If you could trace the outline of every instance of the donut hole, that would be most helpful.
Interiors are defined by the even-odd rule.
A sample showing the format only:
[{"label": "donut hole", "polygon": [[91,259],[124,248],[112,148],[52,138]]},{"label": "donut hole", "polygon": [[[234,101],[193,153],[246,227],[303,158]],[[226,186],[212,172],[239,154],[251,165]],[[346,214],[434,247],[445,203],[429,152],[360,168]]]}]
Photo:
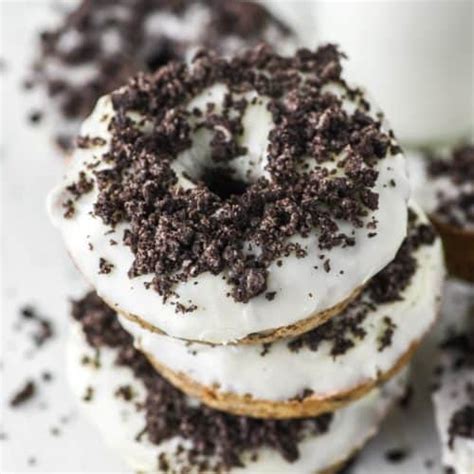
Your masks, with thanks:
[{"label": "donut hole", "polygon": [[223,200],[226,200],[233,196],[243,195],[249,186],[249,183],[237,178],[233,170],[229,168],[219,167],[213,168],[204,168],[203,172],[200,179],[210,191],[218,196]]}]

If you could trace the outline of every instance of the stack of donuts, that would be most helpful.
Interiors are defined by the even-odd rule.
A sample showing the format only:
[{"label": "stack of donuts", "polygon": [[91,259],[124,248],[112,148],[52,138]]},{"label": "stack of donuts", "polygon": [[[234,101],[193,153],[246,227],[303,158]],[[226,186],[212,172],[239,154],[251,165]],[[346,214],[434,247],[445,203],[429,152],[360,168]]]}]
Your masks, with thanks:
[{"label": "stack of donuts", "polygon": [[50,193],[49,207],[53,222],[60,229],[69,254],[94,291],[72,305],[75,324],[69,347],[70,382],[94,423],[134,470],[149,472],[335,472],[374,435],[388,410],[405,391],[408,361],[436,319],[444,271],[440,240],[422,211],[411,201],[404,155],[378,109],[363,90],[348,83],[343,68],[344,54],[332,44],[282,57],[268,46],[260,45],[226,58],[210,52],[199,52],[191,62],[172,62],[151,74],[138,74],[114,92],[100,99],[91,116],[84,122],[64,182]]}]

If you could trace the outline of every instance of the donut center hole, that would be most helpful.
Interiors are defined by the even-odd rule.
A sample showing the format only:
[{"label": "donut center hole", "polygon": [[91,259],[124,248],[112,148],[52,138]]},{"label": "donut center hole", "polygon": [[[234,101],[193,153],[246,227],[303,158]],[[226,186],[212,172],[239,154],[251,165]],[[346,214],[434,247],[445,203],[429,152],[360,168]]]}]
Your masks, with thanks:
[{"label": "donut center hole", "polygon": [[201,180],[211,192],[217,195],[223,200],[227,200],[232,196],[244,194],[249,186],[249,183],[235,177],[231,169],[225,168],[206,168],[201,176]]}]

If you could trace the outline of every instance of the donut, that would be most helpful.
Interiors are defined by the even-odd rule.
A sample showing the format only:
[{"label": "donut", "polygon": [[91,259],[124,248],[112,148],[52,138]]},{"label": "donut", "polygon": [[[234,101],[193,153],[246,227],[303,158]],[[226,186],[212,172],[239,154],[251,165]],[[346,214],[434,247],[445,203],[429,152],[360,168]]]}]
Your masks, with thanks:
[{"label": "donut", "polygon": [[435,410],[435,416],[442,449],[442,461],[447,473],[466,474],[474,473],[474,331],[472,325],[467,324],[463,331],[458,331],[450,335],[441,346],[440,363],[436,370],[435,390],[432,397]]},{"label": "donut", "polygon": [[152,71],[172,60],[187,58],[200,47],[212,48],[226,54],[261,41],[267,41],[284,50],[295,46],[296,38],[287,26],[273,16],[265,7],[253,2],[206,0],[109,0],[97,2],[81,0],[77,6],[64,12],[53,27],[40,33],[37,57],[33,65],[28,87],[38,86],[57,111],[54,125],[57,129],[56,141],[65,151],[70,151],[80,122],[90,114],[99,98],[125,84],[130,76],[140,71]]},{"label": "donut", "polygon": [[115,93],[100,100],[92,116],[84,123],[76,152],[64,181],[49,194],[49,208],[52,221],[60,230],[72,259],[99,295],[118,312],[155,331],[178,338],[218,344],[268,341],[305,332],[341,312],[375,274],[391,262],[406,236],[409,189],[404,157],[377,109],[371,104],[362,90],[349,86],[342,75],[342,53],[332,44],[311,51],[302,49],[292,56],[280,56],[268,46],[261,45],[227,59],[202,52],[190,65],[174,62],[152,75],[139,75]]},{"label": "donut", "polygon": [[99,309],[90,298],[78,303],[82,308],[75,308],[75,312],[83,312],[83,306],[92,302],[92,308],[72,331],[67,353],[68,373],[73,393],[84,413],[106,441],[135,472],[180,472],[271,473],[278,472],[305,474],[334,473],[376,433],[380,423],[394,402],[404,394],[406,373],[402,374],[383,387],[375,389],[362,399],[337,412],[311,418],[292,420],[259,420],[225,414],[202,405],[178,391],[157,373],[142,354],[133,348],[130,336],[120,328],[112,311],[102,305]]},{"label": "donut", "polygon": [[408,235],[394,260],[370,281],[360,296],[342,313],[323,325],[303,335],[266,344],[214,346],[200,343],[191,343],[149,331],[123,317],[119,318],[122,327],[133,336],[135,346],[145,354],[157,370],[172,383],[189,395],[196,397],[209,406],[236,414],[264,418],[290,418],[315,415],[333,410],[363,396],[376,385],[390,378],[408,362],[426,333],[434,323],[438,314],[444,271],[441,243],[425,218],[412,212]]},{"label": "donut", "polygon": [[409,152],[409,162],[415,198],[428,214],[430,218],[442,237],[445,251],[448,270],[453,276],[467,281],[474,282],[474,145],[465,144],[452,149],[443,149],[436,152]]}]

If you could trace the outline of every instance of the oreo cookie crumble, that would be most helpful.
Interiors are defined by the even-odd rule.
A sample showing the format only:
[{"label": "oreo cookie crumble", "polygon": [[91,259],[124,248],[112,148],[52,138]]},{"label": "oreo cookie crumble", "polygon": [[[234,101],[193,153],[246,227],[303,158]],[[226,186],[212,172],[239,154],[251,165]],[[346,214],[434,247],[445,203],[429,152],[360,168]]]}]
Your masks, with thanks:
[{"label": "oreo cookie crumble", "polygon": [[[131,336],[122,329],[116,318],[116,314],[102,302],[95,293],[90,293],[82,299],[73,303],[72,314],[74,318],[81,326],[88,343],[99,351],[103,347],[110,347],[117,350],[116,365],[130,368],[136,377],[144,383],[147,393],[142,409],[145,420],[145,427],[139,438],[146,434],[151,443],[157,444],[174,437],[181,437],[192,442],[192,449],[179,445],[171,460],[164,455],[157,461],[160,469],[169,468],[168,472],[174,472],[176,460],[182,463],[183,472],[190,466],[206,471],[226,473],[230,468],[243,466],[246,459],[255,459],[260,448],[269,448],[275,450],[288,462],[293,462],[299,458],[298,443],[307,436],[325,434],[330,428],[333,414],[327,414],[312,418],[288,420],[264,420],[226,414],[202,405],[190,404],[186,396],[160,376],[150,364],[144,355],[134,348]],[[129,397],[131,391],[127,388],[118,387],[117,396]]]},{"label": "oreo cookie crumble", "polygon": [[23,320],[35,326],[35,330],[31,333],[31,338],[34,344],[37,348],[40,348],[54,336],[54,329],[52,321],[48,318],[42,315],[38,310],[38,309],[31,305],[25,305],[20,310],[20,315]]},{"label": "oreo cookie crumble", "polygon": [[[38,84],[45,88],[48,96],[56,101],[62,118],[66,120],[84,119],[90,112],[99,98],[125,84],[128,78],[140,71],[152,72],[173,60],[184,60],[191,50],[198,47],[211,48],[228,53],[243,44],[251,45],[268,36],[286,38],[290,33],[287,27],[270,14],[264,7],[252,2],[208,0],[102,0],[98,2],[82,0],[79,5],[64,16],[57,27],[41,32],[39,57],[33,66],[31,77],[26,83],[29,89]],[[57,136],[57,143],[68,151],[73,145],[72,135],[65,131]],[[172,35],[168,24],[171,20],[183,23],[173,27],[181,30],[180,36]],[[74,76],[79,69],[86,69],[90,72],[78,83]]]},{"label": "oreo cookie crumble", "polygon": [[460,437],[465,438],[474,439],[474,397],[473,399],[473,403],[462,407],[453,414],[451,418],[448,430],[449,436],[448,446],[452,450],[454,445],[454,441],[456,437]]},{"label": "oreo cookie crumble", "polygon": [[[417,269],[417,262],[414,254],[422,246],[432,245],[436,239],[436,234],[432,226],[428,224],[420,223],[415,213],[409,209],[408,224],[408,234],[397,253],[394,260],[371,279],[359,297],[348,306],[343,314],[337,316],[320,326],[294,339],[288,343],[289,350],[297,352],[305,347],[316,352],[322,343],[326,342],[330,344],[330,353],[334,358],[343,355],[356,345],[356,341],[362,341],[367,334],[363,324],[368,316],[382,305],[394,303],[403,299],[403,292],[410,284]],[[381,352],[391,345],[392,340],[396,327],[388,316],[386,316],[379,341],[378,350]]]},{"label": "oreo cookie crumble", "polygon": [[27,380],[24,384],[21,389],[16,392],[10,400],[10,406],[13,408],[19,407],[19,406],[24,404],[30,400],[35,396],[36,392],[36,384],[31,380]]},{"label": "oreo cookie crumble", "polygon": [[474,145],[465,145],[456,148],[448,159],[437,157],[429,157],[427,170],[430,177],[436,179],[447,178],[459,191],[456,196],[448,196],[440,191],[438,197],[439,201],[435,213],[444,221],[449,224],[462,229],[466,224],[474,224]]},{"label": "oreo cookie crumble", "polygon": [[[378,195],[374,190],[378,175],[376,166],[380,160],[399,151],[390,133],[382,131],[380,121],[369,116],[369,106],[360,90],[348,87],[341,75],[343,54],[334,45],[326,45],[313,52],[302,48],[292,57],[281,57],[268,46],[260,45],[228,60],[203,52],[197,55],[190,66],[175,61],[151,75],[139,75],[112,96],[114,113],[109,126],[111,137],[110,149],[101,157],[108,167],[92,171],[98,195],[94,208],[94,215],[110,228],[127,222],[123,241],[135,257],[128,274],[130,278],[146,275],[154,275],[149,286],[165,299],[179,298],[175,286],[207,272],[224,276],[229,287],[228,296],[242,303],[265,293],[270,300],[276,295],[268,285],[269,267],[290,255],[305,259],[308,251],[300,244],[291,242],[292,237],[305,238],[317,232],[319,250],[356,245],[352,232],[342,232],[339,223],[347,224],[353,229],[362,228],[368,215],[378,209]],[[273,121],[266,152],[265,176],[238,178],[233,175],[233,162],[247,151],[238,144],[244,129],[242,117],[250,103],[261,100],[258,96],[265,96]],[[189,189],[179,185],[174,163],[179,154],[192,148],[194,132],[204,129],[210,133],[211,172],[205,168],[199,176],[186,176],[194,184]],[[205,110],[187,108],[191,100],[215,84],[223,84],[228,89],[220,108],[210,102]],[[344,97],[354,101],[356,110],[348,112],[344,107]],[[327,89],[334,84],[342,90],[342,98]],[[321,267],[328,273],[332,272],[330,260],[326,259]],[[368,226],[373,233],[378,225],[372,220]],[[139,116],[138,122],[130,118],[131,111]],[[179,312],[184,306],[173,302]]]},{"label": "oreo cookie crumble", "polygon": [[[453,398],[462,397],[463,404],[457,403],[458,409],[454,411],[451,417],[447,428],[448,438],[448,446],[450,450],[454,450],[454,445],[456,437],[474,439],[474,383],[467,377],[461,383],[456,393],[449,395]],[[474,331],[470,330],[463,332],[454,332],[448,336],[446,340],[441,344],[442,351],[450,356],[443,364],[439,366],[435,374],[437,378],[442,377],[445,371],[456,373],[466,370],[470,371],[474,371]],[[441,389],[441,384],[438,380],[436,390]],[[460,393],[461,389],[464,393]]]}]

